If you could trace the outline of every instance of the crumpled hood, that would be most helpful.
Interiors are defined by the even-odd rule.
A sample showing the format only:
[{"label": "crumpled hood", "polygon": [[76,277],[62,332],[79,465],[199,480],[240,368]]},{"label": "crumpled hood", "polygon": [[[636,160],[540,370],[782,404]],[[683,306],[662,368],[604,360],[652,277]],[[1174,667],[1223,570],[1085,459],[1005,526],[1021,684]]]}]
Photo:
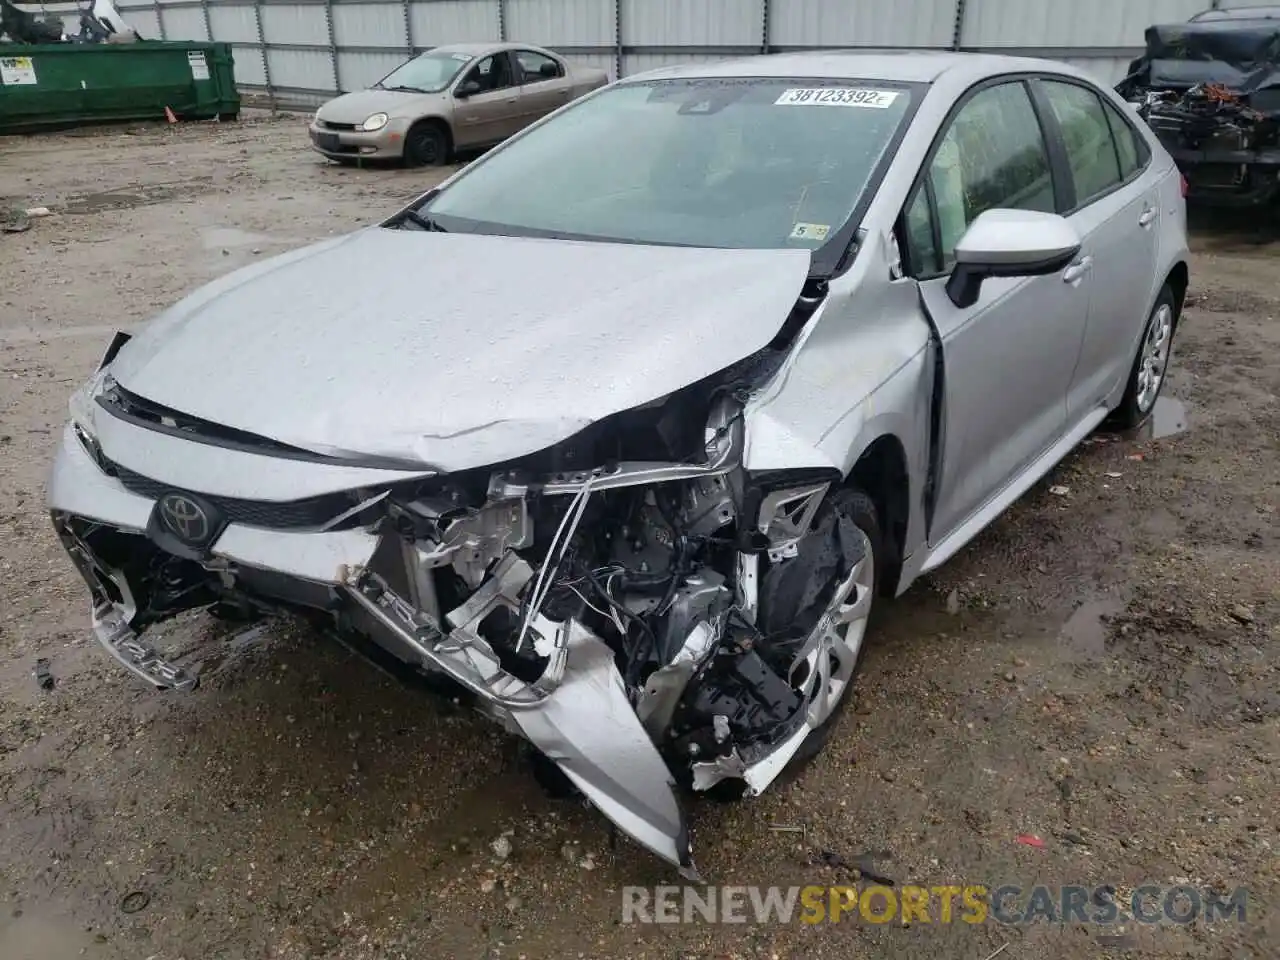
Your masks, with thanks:
[{"label": "crumpled hood", "polygon": [[123,388],[190,415],[312,451],[351,458],[387,458],[444,472],[486,465],[542,450],[608,415],[639,406],[710,375],[766,346],[787,318],[808,273],[810,254],[796,250],[718,250],[439,233],[374,227],[259,263],[210,283],[153,320],[120,351],[110,371]]},{"label": "crumpled hood", "polygon": [[386,113],[391,116],[419,116],[429,111],[431,104],[444,99],[444,94],[429,94],[370,89],[344,94],[324,104],[318,112],[318,117],[327,122],[347,124],[361,124],[375,113]]}]

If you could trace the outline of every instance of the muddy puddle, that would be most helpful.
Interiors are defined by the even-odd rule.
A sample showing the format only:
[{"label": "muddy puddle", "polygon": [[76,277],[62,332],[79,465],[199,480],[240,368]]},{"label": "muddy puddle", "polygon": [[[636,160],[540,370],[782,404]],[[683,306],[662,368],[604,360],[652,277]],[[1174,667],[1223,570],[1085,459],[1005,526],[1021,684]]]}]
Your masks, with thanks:
[{"label": "muddy puddle", "polygon": [[1172,397],[1159,397],[1151,416],[1145,423],[1130,434],[1133,439],[1141,441],[1155,440],[1173,436],[1186,432],[1190,425],[1190,420],[1187,405],[1182,401]]},{"label": "muddy puddle", "polygon": [[212,177],[205,177],[176,183],[128,186],[115,190],[90,193],[70,197],[63,206],[61,212],[72,215],[101,213],[107,211],[124,210],[194,197],[207,192],[211,189]]},{"label": "muddy puddle", "polygon": [[1073,651],[1094,656],[1105,656],[1110,619],[1123,611],[1123,604],[1112,598],[1101,598],[1084,602],[1071,615],[1059,630],[1059,642]]},{"label": "muddy puddle", "polygon": [[42,911],[9,907],[6,903],[4,913],[0,918],[0,956],[7,960],[79,960],[86,958],[114,956],[115,952],[108,947],[103,939],[67,918]]}]

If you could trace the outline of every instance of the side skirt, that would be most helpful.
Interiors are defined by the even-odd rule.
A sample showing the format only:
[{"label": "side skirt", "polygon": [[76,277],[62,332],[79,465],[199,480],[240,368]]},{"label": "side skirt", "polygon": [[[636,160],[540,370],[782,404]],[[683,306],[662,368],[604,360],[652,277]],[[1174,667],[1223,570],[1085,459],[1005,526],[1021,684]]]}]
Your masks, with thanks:
[{"label": "side skirt", "polygon": [[1104,406],[1092,411],[1069,432],[1032,462],[1027,468],[987,502],[957,529],[930,548],[917,571],[921,574],[934,570],[953,556],[1049,472],[1061,460],[1084,440],[1109,414]]}]

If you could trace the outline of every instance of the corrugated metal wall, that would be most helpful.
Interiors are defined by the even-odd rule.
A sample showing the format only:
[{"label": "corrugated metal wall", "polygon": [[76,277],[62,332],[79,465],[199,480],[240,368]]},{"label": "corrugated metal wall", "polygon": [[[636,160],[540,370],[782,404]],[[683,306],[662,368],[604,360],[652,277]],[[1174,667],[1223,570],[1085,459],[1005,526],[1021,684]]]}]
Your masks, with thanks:
[{"label": "corrugated metal wall", "polygon": [[[143,35],[168,39],[217,39],[235,44],[238,78],[243,87],[267,91],[280,103],[314,104],[342,91],[367,87],[413,53],[447,42],[516,39],[548,46],[575,60],[625,75],[672,63],[710,60],[766,51],[840,47],[899,47],[1009,51],[1064,59],[1093,72],[1103,81],[1115,82],[1142,46],[1144,28],[1155,22],[1181,21],[1209,6],[1247,6],[1259,0],[974,0],[117,0],[117,7]],[[42,8],[67,16],[74,3],[23,3],[27,9]]]}]

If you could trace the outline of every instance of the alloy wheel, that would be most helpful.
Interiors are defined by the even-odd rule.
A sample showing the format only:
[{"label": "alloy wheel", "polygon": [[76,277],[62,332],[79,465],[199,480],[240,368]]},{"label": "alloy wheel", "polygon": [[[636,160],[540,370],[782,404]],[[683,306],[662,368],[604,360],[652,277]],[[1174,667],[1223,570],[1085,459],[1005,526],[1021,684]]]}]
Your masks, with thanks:
[{"label": "alloy wheel", "polygon": [[872,603],[875,574],[875,562],[871,540],[860,529],[861,555],[848,574],[837,586],[828,605],[795,661],[791,671],[792,683],[806,698],[808,704],[806,722],[809,729],[817,729],[832,716],[849,689],[865,636]]},{"label": "alloy wheel", "polygon": [[1145,414],[1151,411],[1166,376],[1170,355],[1173,322],[1173,308],[1167,304],[1160,304],[1152,317],[1143,344],[1137,381],[1136,404],[1140,413]]}]

